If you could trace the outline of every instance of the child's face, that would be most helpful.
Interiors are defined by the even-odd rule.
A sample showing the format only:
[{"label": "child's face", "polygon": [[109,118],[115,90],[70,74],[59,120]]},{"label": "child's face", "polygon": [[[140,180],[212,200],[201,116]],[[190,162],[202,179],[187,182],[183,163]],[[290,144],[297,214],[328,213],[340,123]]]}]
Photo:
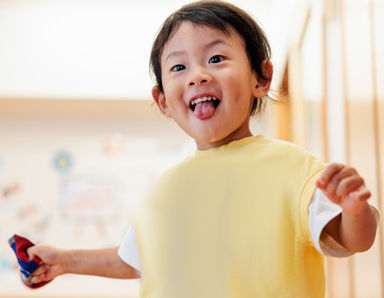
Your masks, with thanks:
[{"label": "child's face", "polygon": [[153,97],[165,115],[174,119],[178,125],[194,139],[199,149],[204,150],[223,145],[235,140],[250,136],[249,121],[251,108],[255,97],[262,97],[267,94],[269,87],[264,84],[260,85],[255,74],[252,70],[246,53],[244,43],[240,36],[232,29],[229,35],[217,29],[201,25],[196,25],[190,22],[184,22],[165,45],[161,58],[162,80],[164,92],[160,92],[155,86],[153,90]]}]

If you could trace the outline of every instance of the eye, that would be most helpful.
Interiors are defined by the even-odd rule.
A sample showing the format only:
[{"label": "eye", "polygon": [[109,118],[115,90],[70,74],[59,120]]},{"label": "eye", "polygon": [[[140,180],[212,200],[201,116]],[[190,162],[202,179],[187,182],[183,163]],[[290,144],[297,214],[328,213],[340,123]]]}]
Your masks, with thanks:
[{"label": "eye", "polygon": [[186,67],[183,65],[179,64],[174,66],[171,68],[171,71],[178,72],[185,69]]},{"label": "eye", "polygon": [[218,63],[222,61],[223,61],[224,57],[220,55],[216,55],[214,56],[209,59],[209,63]]}]

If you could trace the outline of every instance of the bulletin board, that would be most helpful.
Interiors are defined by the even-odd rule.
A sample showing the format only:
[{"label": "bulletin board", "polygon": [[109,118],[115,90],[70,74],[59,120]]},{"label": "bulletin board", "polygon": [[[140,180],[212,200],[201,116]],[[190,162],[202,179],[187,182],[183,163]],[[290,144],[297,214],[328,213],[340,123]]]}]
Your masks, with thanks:
[{"label": "bulletin board", "polygon": [[43,243],[62,248],[90,249],[119,245],[130,225],[129,213],[130,203],[141,199],[163,171],[189,154],[194,146],[176,134],[163,134],[164,125],[133,122],[129,121],[121,122],[54,120],[29,120],[13,119],[0,121],[0,293],[0,297],[40,296],[49,297],[66,297],[70,296],[83,297],[137,297],[139,290],[139,280],[120,280],[72,275],[63,275],[39,290],[31,290],[24,286],[20,280],[16,260],[7,242],[9,237],[16,233],[26,237],[37,243]]}]

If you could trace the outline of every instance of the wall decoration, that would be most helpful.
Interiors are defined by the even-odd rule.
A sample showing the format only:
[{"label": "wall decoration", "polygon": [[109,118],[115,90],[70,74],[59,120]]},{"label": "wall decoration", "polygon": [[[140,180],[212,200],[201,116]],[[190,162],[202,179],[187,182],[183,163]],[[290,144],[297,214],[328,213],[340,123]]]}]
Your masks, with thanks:
[{"label": "wall decoration", "polygon": [[73,159],[72,154],[66,151],[58,151],[54,156],[53,161],[53,165],[54,167],[59,173],[64,174],[68,173],[71,169],[73,166]]},{"label": "wall decoration", "polygon": [[125,140],[123,136],[119,134],[115,134],[110,136],[104,141],[103,146],[103,151],[106,155],[111,156],[118,156],[123,154],[125,150]]},{"label": "wall decoration", "polygon": [[119,183],[109,178],[89,176],[90,177],[84,176],[82,177],[72,177],[68,179],[63,179],[61,187],[61,192],[59,198],[60,213],[66,217],[66,218],[74,220],[89,220],[93,221],[108,220],[114,218],[119,211]]},{"label": "wall decoration", "polygon": [[5,271],[11,271],[15,269],[15,267],[10,260],[8,256],[9,255],[3,255],[5,256],[0,256],[0,270]]},{"label": "wall decoration", "polygon": [[1,190],[0,197],[3,199],[7,200],[9,199],[19,192],[20,188],[20,184],[18,182],[15,182],[8,184],[3,187],[1,187],[0,192]]}]

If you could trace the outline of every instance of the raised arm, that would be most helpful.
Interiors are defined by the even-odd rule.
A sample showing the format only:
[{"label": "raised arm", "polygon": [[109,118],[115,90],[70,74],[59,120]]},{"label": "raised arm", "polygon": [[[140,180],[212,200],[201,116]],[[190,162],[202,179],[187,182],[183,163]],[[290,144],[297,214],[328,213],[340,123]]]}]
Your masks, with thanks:
[{"label": "raised arm", "polygon": [[140,278],[140,273],[120,259],[117,252],[119,246],[101,249],[79,250],[66,250],[44,245],[36,245],[28,249],[28,255],[30,259],[36,256],[40,257],[44,263],[32,274],[31,282],[34,283],[51,280],[60,275],[67,273],[90,275],[113,278],[131,279]]},{"label": "raised arm", "polygon": [[372,245],[374,241],[376,233],[377,225],[375,214],[367,201],[371,196],[370,192],[366,187],[363,178],[359,175],[355,169],[341,164],[332,163],[326,168],[317,182],[317,187],[323,190],[328,199],[337,204],[342,208],[342,213],[328,224],[325,228],[326,232],[332,236],[337,241],[346,248],[352,252],[361,252],[369,249]]}]

